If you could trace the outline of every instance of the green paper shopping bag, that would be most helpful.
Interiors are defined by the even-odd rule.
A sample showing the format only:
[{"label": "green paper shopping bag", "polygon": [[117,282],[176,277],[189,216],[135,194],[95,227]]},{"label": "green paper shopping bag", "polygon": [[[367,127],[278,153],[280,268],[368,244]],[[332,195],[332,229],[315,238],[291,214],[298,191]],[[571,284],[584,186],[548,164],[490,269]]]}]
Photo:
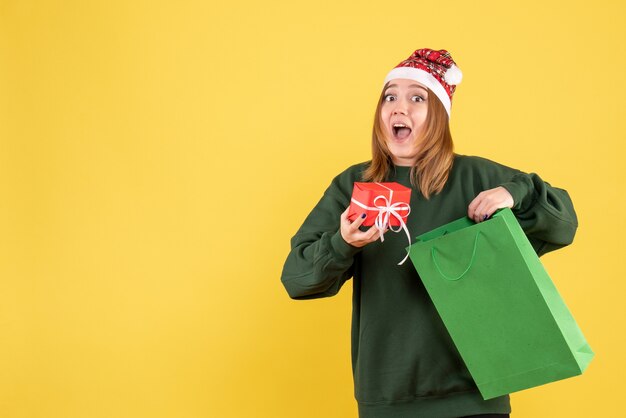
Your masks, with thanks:
[{"label": "green paper shopping bag", "polygon": [[460,219],[417,237],[417,242],[409,246],[410,256],[434,304],[484,399],[488,399],[581,374],[586,369],[594,354],[510,209],[499,210],[490,220],[476,224],[468,218]]}]

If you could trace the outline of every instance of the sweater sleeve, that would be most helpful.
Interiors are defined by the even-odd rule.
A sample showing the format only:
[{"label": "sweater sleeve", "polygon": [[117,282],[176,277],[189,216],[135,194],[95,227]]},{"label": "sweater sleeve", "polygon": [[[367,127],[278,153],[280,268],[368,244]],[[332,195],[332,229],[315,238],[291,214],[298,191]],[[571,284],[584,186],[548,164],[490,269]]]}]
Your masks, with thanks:
[{"label": "sweater sleeve", "polygon": [[281,281],[292,299],[310,299],[335,296],[347,279],[352,277],[354,269],[354,257],[361,249],[348,244],[340,234],[340,214],[349,206],[348,182],[340,180],[340,174],[333,181],[291,240],[291,248],[284,265],[281,277]]},{"label": "sweater sleeve", "polygon": [[571,198],[566,190],[552,186],[543,180],[535,173],[528,174],[518,170],[497,164],[498,182],[494,187],[501,186],[508,190],[513,197],[514,203],[512,210],[535,250],[539,256],[551,251],[564,247],[572,243],[575,235],[578,224],[577,216]]}]

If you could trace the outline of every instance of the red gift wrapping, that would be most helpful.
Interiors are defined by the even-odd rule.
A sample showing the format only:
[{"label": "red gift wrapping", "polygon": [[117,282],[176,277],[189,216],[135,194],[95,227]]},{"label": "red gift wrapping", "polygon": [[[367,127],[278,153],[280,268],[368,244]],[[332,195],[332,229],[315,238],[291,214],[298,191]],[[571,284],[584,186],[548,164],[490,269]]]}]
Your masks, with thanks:
[{"label": "red gift wrapping", "polygon": [[389,211],[391,209],[399,215],[405,223],[410,211],[409,205],[411,193],[411,189],[394,182],[385,182],[381,183],[373,182],[355,182],[353,190],[351,202],[348,214],[348,220],[353,221],[364,212],[368,214],[362,225],[367,226],[373,226],[379,214],[389,220],[389,226],[401,226],[400,220],[395,216],[390,216]]}]

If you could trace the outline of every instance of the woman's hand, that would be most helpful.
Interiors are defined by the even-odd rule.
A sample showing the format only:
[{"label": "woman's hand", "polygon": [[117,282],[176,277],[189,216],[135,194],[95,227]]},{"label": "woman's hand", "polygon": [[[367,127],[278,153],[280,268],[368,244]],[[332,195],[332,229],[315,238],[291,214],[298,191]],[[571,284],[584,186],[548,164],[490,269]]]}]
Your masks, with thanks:
[{"label": "woman's hand", "polygon": [[483,191],[477,195],[469,205],[468,210],[468,216],[476,222],[481,222],[489,218],[498,209],[507,207],[511,209],[514,205],[514,201],[512,196],[504,187],[500,186],[495,188]]},{"label": "woman's hand", "polygon": [[[343,238],[347,243],[355,247],[362,247],[377,240],[381,234],[379,230],[374,226],[370,227],[367,231],[362,231],[358,229],[365,220],[365,216],[360,216],[352,223],[348,218],[349,207],[341,214],[340,221],[340,231]],[[383,233],[385,233],[388,229],[386,227]]]}]

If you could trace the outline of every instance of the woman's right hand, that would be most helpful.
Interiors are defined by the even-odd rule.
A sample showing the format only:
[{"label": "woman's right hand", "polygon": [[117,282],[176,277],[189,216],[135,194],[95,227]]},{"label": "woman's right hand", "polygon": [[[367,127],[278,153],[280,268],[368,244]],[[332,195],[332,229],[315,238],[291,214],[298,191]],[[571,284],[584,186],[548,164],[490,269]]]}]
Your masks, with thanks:
[{"label": "woman's right hand", "polygon": [[[355,247],[362,247],[379,239],[381,232],[374,226],[370,227],[367,231],[361,231],[359,228],[366,218],[364,216],[360,216],[352,223],[348,218],[349,207],[341,214],[340,221],[340,231],[343,238],[347,243]],[[388,226],[387,226],[382,233],[384,233],[388,230]]]}]

